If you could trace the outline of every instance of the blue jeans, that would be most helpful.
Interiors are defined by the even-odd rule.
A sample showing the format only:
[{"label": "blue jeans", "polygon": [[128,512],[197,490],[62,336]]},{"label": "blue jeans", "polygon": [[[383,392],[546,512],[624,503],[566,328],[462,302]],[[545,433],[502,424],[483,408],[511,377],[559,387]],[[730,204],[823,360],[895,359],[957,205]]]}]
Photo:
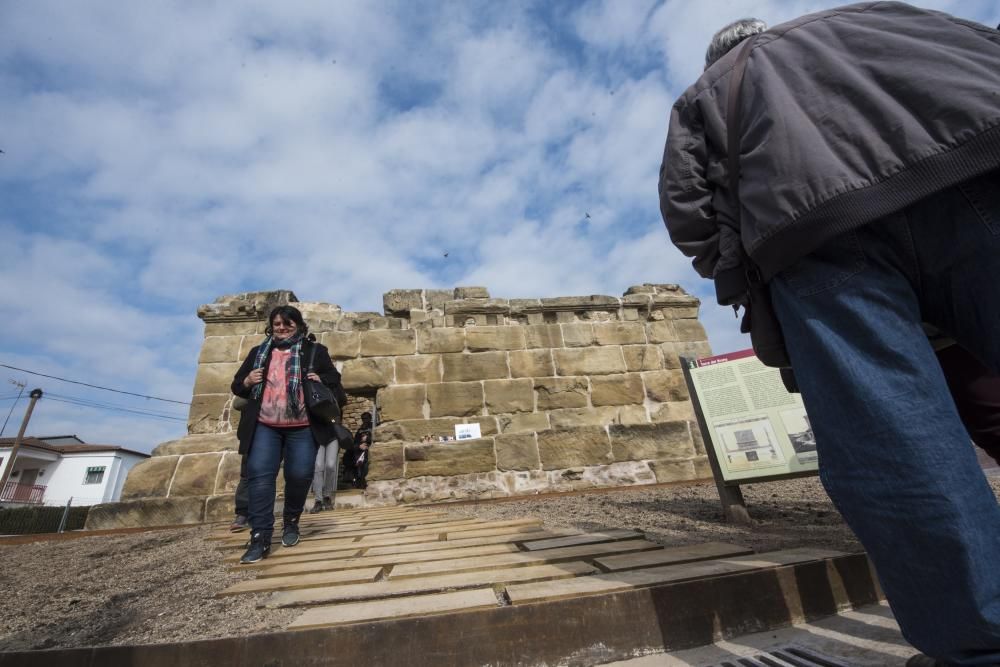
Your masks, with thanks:
[{"label": "blue jeans", "polygon": [[933,351],[921,327],[922,320],[938,326],[994,372],[1000,371],[1000,170],[941,192],[907,209],[836,238],[772,279],[771,293],[817,442],[821,479],[829,495],[868,552],[905,637],[925,654],[963,665],[999,664],[1000,656],[1000,508],[980,468]]},{"label": "blue jeans", "polygon": [[316,445],[310,427],[284,428],[274,428],[258,423],[255,430],[252,444],[246,457],[249,498],[249,521],[253,533],[261,533],[263,537],[269,537],[273,532],[276,479],[283,457],[285,486],[284,521],[296,521],[302,513],[312,478],[316,449]]}]

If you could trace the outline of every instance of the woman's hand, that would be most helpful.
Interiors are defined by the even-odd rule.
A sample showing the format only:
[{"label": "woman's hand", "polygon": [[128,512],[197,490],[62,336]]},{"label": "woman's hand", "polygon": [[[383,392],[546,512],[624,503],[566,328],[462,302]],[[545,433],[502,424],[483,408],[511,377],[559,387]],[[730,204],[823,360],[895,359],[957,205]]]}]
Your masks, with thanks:
[{"label": "woman's hand", "polygon": [[306,375],[307,379],[317,382],[322,382],[321,378],[314,372],[311,372]]},{"label": "woman's hand", "polygon": [[264,381],[264,371],[261,367],[250,372],[246,377],[242,383],[247,387],[251,387]]}]

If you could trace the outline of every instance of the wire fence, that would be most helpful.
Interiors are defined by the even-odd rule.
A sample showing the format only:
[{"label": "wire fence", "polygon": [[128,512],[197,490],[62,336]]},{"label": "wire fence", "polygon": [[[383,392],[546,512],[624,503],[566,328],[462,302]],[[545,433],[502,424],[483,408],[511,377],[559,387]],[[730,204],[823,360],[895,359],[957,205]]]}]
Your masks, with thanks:
[{"label": "wire fence", "polygon": [[[32,506],[34,507],[0,508],[0,535],[16,535],[58,532],[65,507]],[[90,509],[89,505],[69,508],[65,530],[78,530],[83,529]]]}]

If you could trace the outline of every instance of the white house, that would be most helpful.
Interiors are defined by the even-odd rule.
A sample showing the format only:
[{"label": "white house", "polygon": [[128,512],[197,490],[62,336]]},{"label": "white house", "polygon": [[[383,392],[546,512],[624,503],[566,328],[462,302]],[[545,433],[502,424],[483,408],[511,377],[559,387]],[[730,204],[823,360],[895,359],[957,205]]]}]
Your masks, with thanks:
[{"label": "white house", "polygon": [[[22,439],[9,480],[0,494],[0,503],[7,505],[38,504],[62,506],[72,497],[72,506],[91,505],[118,500],[128,472],[137,463],[150,455],[118,446],[87,444],[75,436],[55,436],[42,438],[30,437]],[[10,457],[14,438],[1,438],[0,443],[0,471]]]}]

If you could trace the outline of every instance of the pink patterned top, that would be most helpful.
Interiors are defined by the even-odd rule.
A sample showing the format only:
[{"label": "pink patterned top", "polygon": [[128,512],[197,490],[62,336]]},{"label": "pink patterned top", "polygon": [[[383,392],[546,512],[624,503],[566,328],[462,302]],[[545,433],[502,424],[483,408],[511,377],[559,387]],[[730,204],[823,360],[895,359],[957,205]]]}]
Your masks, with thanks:
[{"label": "pink patterned top", "polygon": [[292,352],[292,348],[284,349],[272,348],[268,373],[262,393],[261,404],[258,421],[263,424],[274,427],[294,427],[307,426],[309,423],[304,404],[304,395],[300,384],[298,391],[298,397],[299,414],[292,416],[286,414],[288,400],[286,366],[289,356]]}]

